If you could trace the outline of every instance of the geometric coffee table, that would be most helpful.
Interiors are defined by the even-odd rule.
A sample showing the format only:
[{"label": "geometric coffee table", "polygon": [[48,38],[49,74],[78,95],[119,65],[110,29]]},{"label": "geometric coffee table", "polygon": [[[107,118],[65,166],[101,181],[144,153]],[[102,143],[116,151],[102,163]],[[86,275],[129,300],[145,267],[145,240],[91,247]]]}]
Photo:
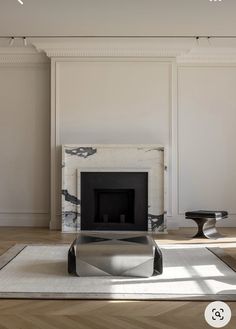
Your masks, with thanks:
[{"label": "geometric coffee table", "polygon": [[216,228],[216,221],[228,218],[228,212],[226,211],[213,211],[199,210],[197,211],[190,211],[185,213],[185,218],[194,220],[198,226],[198,231],[196,235],[192,238],[201,238],[216,239],[222,237],[218,232]]},{"label": "geometric coffee table", "polygon": [[96,276],[121,276],[144,277],[149,277],[161,274],[163,270],[162,255],[161,251],[156,244],[154,239],[147,234],[129,234],[106,232],[108,233],[85,233],[81,232],[78,236],[72,243],[68,252],[68,272],[81,277]]}]

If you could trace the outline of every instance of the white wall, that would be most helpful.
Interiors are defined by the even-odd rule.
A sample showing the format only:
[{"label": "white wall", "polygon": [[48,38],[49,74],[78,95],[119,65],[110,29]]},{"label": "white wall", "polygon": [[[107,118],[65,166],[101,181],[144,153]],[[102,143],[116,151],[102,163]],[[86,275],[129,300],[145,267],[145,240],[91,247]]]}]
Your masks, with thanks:
[{"label": "white wall", "polygon": [[235,151],[236,131],[235,127],[236,119],[236,66],[232,65],[230,66],[218,65],[210,66],[195,65],[180,67],[178,71],[178,89],[179,93],[178,98],[178,147],[179,159],[178,212],[181,216],[186,210],[197,209],[224,209],[229,211],[231,219],[224,224],[231,226],[236,224],[236,155]]},{"label": "white wall", "polygon": [[[105,48],[105,56],[96,43],[98,56],[90,56],[94,48],[82,50],[80,54],[90,54],[81,57],[77,55],[56,57],[60,53],[57,48],[53,53],[51,71],[52,75],[51,92],[52,155],[51,160],[52,167],[51,186],[54,193],[52,227],[60,227],[60,157],[59,146],[63,143],[156,143],[166,145],[169,152],[169,190],[168,204],[169,224],[192,225],[190,221],[185,221],[183,215],[186,210],[204,208],[224,209],[230,211],[230,220],[222,222],[222,225],[236,226],[235,194],[236,190],[236,176],[234,168],[236,164],[235,147],[236,134],[234,126],[236,119],[236,71],[235,64],[205,62],[205,64],[176,64],[173,58],[153,56],[153,50],[145,57],[140,47],[135,50],[123,50],[111,56],[117,50]],[[10,64],[5,53],[1,60],[7,62],[0,65],[0,97],[1,101],[0,140],[1,155],[0,160],[0,225],[47,225],[49,220],[49,124],[49,102],[50,92],[48,64],[24,63]],[[130,51],[132,56],[123,56]],[[12,54],[8,56],[12,62]],[[198,55],[191,60],[198,59]]]},{"label": "white wall", "polygon": [[57,109],[60,122],[60,140],[62,144],[75,143],[142,143],[147,144],[158,143],[164,145],[169,145],[169,132],[168,128],[169,124],[170,94],[170,76],[171,64],[167,62],[150,61],[134,61],[128,60],[98,61],[84,61],[62,62],[58,64],[57,101]]},{"label": "white wall", "polygon": [[48,226],[49,222],[49,193],[50,189],[49,182],[50,154],[49,137],[50,121],[49,123],[50,113],[50,90],[49,88],[50,76],[49,66],[45,64],[29,64],[25,63],[19,64],[0,64],[0,98],[1,102],[0,111],[0,148],[1,152],[0,161],[0,225],[13,226]]}]

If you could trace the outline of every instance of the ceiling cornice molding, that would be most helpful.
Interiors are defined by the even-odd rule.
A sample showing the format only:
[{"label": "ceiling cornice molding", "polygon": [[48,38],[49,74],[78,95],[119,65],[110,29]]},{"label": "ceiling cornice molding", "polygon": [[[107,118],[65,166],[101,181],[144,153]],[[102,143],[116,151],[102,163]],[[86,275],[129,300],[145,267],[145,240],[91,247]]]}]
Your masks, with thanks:
[{"label": "ceiling cornice molding", "polygon": [[140,38],[141,39],[133,38],[117,38],[95,39],[88,38],[90,39],[82,39],[73,41],[69,41],[47,40],[48,41],[30,40],[39,52],[45,52],[47,56],[51,58],[58,57],[176,57],[189,50],[189,47],[185,45],[177,45],[170,42],[159,42],[161,40]]},{"label": "ceiling cornice molding", "polygon": [[98,48],[94,49],[88,48],[79,49],[71,48],[66,49],[56,48],[46,48],[45,51],[47,56],[51,58],[60,57],[164,57],[168,58],[173,57],[177,57],[182,51],[178,49],[153,49],[151,50],[138,48],[136,49],[128,49],[106,48]]},{"label": "ceiling cornice molding", "polygon": [[236,48],[224,47],[214,47],[208,46],[210,47],[195,47],[193,48],[187,53],[177,57],[177,63],[182,64],[187,64],[196,63],[203,64],[212,63],[212,64],[216,63],[220,64],[220,63],[224,64],[225,63],[236,63]]},{"label": "ceiling cornice molding", "polygon": [[192,42],[186,42],[175,40],[162,40],[138,38],[122,39],[123,38],[115,39],[110,38],[102,39],[93,39],[88,39],[72,40],[64,39],[60,40],[38,39],[30,40],[31,46],[25,47],[0,47],[0,63],[5,64],[17,63],[21,64],[26,63],[32,64],[41,63],[48,63],[48,58],[84,58],[88,57],[101,58],[105,57],[124,58],[174,58],[180,64],[203,63],[236,63],[236,47],[218,47],[209,45],[204,47],[197,45]]},{"label": "ceiling cornice molding", "polygon": [[52,40],[31,40],[32,43],[38,51],[43,52],[50,58],[80,58],[93,57],[97,58],[108,57],[114,57],[153,58],[175,58],[179,64],[190,63],[236,63],[236,47],[217,47],[209,45],[207,46],[197,46],[193,40],[163,40],[139,38],[117,38],[108,38],[104,39],[88,38],[90,39],[82,38],[84,39],[70,40],[63,39],[59,41],[54,39]]},{"label": "ceiling cornice molding", "polygon": [[49,62],[49,60],[45,55],[45,54],[37,52],[34,47],[0,47],[0,64],[45,64]]}]

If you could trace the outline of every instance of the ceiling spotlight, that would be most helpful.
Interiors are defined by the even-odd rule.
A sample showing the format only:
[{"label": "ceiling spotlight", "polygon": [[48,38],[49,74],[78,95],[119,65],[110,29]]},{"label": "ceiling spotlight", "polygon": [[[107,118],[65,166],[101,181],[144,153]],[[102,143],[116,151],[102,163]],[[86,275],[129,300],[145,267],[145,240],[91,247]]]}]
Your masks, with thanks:
[{"label": "ceiling spotlight", "polygon": [[15,38],[13,37],[11,37],[9,44],[11,47],[13,45]]},{"label": "ceiling spotlight", "polygon": [[22,5],[23,5],[23,1],[22,0],[18,0],[18,2]]}]

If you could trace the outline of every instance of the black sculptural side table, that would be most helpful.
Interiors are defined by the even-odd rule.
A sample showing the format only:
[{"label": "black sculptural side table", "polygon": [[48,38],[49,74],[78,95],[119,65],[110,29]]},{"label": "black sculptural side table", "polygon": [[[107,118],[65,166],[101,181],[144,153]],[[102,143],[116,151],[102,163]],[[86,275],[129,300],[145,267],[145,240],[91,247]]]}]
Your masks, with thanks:
[{"label": "black sculptural side table", "polygon": [[216,239],[222,237],[218,232],[216,228],[216,221],[223,219],[228,218],[228,212],[226,211],[213,211],[197,210],[199,211],[194,211],[186,212],[185,214],[185,218],[194,220],[197,223],[198,227],[198,231],[196,235],[192,238],[201,238]]}]

